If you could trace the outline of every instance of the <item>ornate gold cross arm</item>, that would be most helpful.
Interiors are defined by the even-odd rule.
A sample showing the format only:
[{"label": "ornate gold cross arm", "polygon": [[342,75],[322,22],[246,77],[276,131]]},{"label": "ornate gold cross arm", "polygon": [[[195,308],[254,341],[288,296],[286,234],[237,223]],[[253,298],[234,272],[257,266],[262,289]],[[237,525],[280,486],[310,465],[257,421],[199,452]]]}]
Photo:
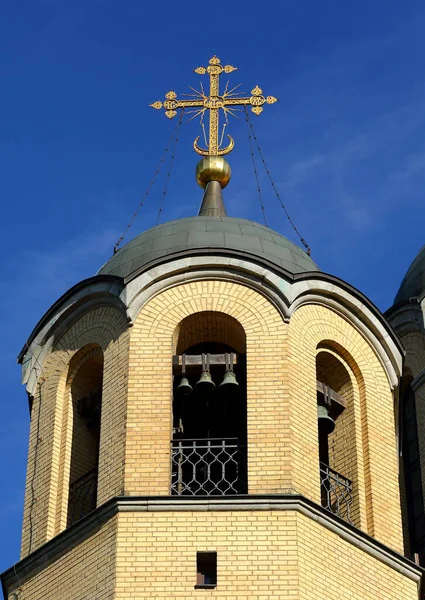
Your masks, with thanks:
[{"label": "ornate gold cross arm", "polygon": [[166,100],[163,102],[157,101],[149,105],[158,110],[165,108],[165,114],[168,118],[172,119],[177,113],[176,109],[178,108],[199,107],[203,106],[203,102],[195,100],[176,100],[177,94],[173,91],[169,91],[165,96]]},{"label": "ornate gold cross arm", "polygon": [[[226,147],[222,147],[225,128],[227,126],[229,114],[235,116],[234,107],[245,105],[252,105],[251,111],[258,116],[263,110],[263,104],[272,104],[278,100],[273,96],[263,96],[262,90],[257,85],[251,92],[251,96],[247,97],[238,96],[236,90],[238,86],[229,90],[227,82],[224,92],[220,95],[219,77],[223,73],[230,73],[237,69],[231,65],[221,65],[218,57],[214,56],[210,59],[208,67],[201,66],[195,69],[196,73],[202,75],[208,73],[210,81],[209,96],[206,95],[202,86],[200,91],[194,89],[193,100],[179,100],[173,90],[166,94],[164,102],[157,101],[149,105],[158,110],[165,108],[165,115],[171,119],[177,114],[177,108],[193,108],[194,116],[200,116],[202,126],[205,111],[209,111],[210,120],[209,125],[209,141],[205,140],[208,149],[201,148],[198,144],[200,136],[194,141],[194,148],[197,153],[205,156],[210,155],[214,156],[228,154],[234,148],[234,139],[228,134],[229,143]],[[219,135],[219,110],[224,111],[225,121],[221,135]]]},{"label": "ornate gold cross arm", "polygon": [[262,89],[257,86],[251,91],[251,97],[244,97],[230,98],[225,100],[225,106],[238,105],[250,105],[254,108],[251,108],[252,112],[257,115],[261,114],[263,110],[262,105],[266,103],[271,105],[279,100],[273,96],[263,96]]}]

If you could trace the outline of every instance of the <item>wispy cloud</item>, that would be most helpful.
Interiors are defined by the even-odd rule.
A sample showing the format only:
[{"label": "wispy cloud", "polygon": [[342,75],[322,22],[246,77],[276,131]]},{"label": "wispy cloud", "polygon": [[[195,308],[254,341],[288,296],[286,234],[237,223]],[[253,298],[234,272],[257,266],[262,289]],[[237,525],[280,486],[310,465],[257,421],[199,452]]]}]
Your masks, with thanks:
[{"label": "wispy cloud", "polygon": [[317,154],[308,158],[296,161],[288,165],[287,172],[288,170],[288,177],[282,182],[286,187],[295,186],[308,180],[315,175],[318,169],[323,169],[327,170],[328,168],[329,155],[323,154]]},{"label": "wispy cloud", "polygon": [[[375,223],[374,216],[378,213],[382,217],[391,210],[393,204],[409,196],[413,202],[423,194],[425,179],[425,139],[418,137],[418,132],[425,130],[425,107],[423,101],[423,88],[409,103],[382,114],[376,114],[358,125],[345,124],[344,133],[322,142],[327,152],[316,153],[298,160],[287,163],[279,183],[288,195],[302,193],[304,198],[315,199],[326,196],[325,208],[335,210],[338,217],[344,219],[347,226],[357,231],[370,227]],[[417,151],[411,151],[416,145]]]},{"label": "wispy cloud", "polygon": [[411,18],[400,20],[398,26],[380,35],[359,37],[331,48],[328,55],[306,56],[300,68],[286,84],[291,92],[281,99],[284,103],[283,113],[287,114],[269,136],[275,144],[274,153],[267,149],[279,187],[294,206],[293,212],[302,215],[312,226],[321,221],[321,213],[327,216],[327,229],[336,232],[359,232],[379,228],[399,201],[417,203],[422,196],[425,183],[425,76],[415,70],[410,73],[402,64],[410,53],[418,53],[418,41],[423,35],[420,15],[412,13]]},{"label": "wispy cloud", "polygon": [[419,176],[423,179],[425,172],[425,152],[420,152],[407,156],[400,168],[395,170],[389,177],[389,182],[398,185],[403,185],[415,179]]},{"label": "wispy cloud", "polygon": [[[100,231],[86,232],[66,240],[62,244],[57,242],[48,251],[26,253],[22,258],[24,266],[20,273],[20,280],[27,289],[29,284],[32,296],[47,298],[69,288],[83,278],[94,275],[105,259],[112,255],[113,246],[117,238],[117,231],[108,228]],[[36,281],[37,285],[33,290],[31,284]]]},{"label": "wispy cloud", "polygon": [[[45,311],[69,288],[83,279],[94,275],[100,267],[112,254],[113,246],[118,236],[117,231],[109,228],[97,231],[87,231],[72,238],[67,239],[62,242],[56,240],[48,250],[33,252],[24,250],[8,258],[8,271],[10,275],[7,284],[12,293],[0,296],[0,305],[3,315],[7,315],[3,325],[3,332],[9,352],[16,355],[17,349],[16,344],[22,345],[32,328]],[[7,344],[9,338],[11,345]]]}]

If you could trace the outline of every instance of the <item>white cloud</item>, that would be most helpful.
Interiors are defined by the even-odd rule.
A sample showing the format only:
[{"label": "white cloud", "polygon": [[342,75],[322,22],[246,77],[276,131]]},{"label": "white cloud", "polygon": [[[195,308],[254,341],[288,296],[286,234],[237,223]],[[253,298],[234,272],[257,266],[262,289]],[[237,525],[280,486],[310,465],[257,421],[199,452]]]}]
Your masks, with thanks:
[{"label": "white cloud", "polygon": [[10,277],[6,282],[8,293],[0,296],[0,308],[4,317],[2,329],[5,345],[9,349],[7,362],[11,364],[19,350],[35,325],[48,308],[64,293],[71,287],[83,279],[93,276],[104,262],[112,255],[113,246],[118,236],[117,232],[110,227],[99,231],[87,232],[61,242],[57,238],[48,250],[35,252],[27,249],[7,258]]},{"label": "white cloud", "polygon": [[425,151],[407,156],[400,168],[395,170],[388,179],[394,184],[404,184],[419,176],[424,177],[425,171]]},{"label": "white cloud", "polygon": [[113,248],[118,236],[116,231],[108,228],[97,232],[87,232],[66,240],[61,244],[56,241],[48,251],[31,253],[23,256],[24,269],[21,265],[21,275],[20,280],[24,288],[31,288],[31,294],[35,297],[50,298],[53,302],[57,295],[63,293],[70,287],[82,279],[95,275],[100,266],[113,254]]}]

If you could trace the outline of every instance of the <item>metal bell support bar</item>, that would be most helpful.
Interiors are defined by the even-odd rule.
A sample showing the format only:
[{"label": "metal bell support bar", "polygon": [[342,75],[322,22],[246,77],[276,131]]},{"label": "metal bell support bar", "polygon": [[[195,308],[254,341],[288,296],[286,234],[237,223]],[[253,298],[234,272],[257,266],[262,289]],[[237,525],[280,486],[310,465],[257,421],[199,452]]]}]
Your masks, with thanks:
[{"label": "metal bell support bar", "polygon": [[182,395],[187,396],[191,394],[193,390],[192,386],[191,386],[187,377],[186,376],[186,371],[185,367],[186,363],[186,357],[184,353],[182,356],[182,376],[179,384],[177,388],[177,392]]},{"label": "metal bell support bar", "polygon": [[210,368],[210,354],[202,354],[202,371],[201,376],[196,385],[197,389],[202,389],[202,391],[212,392],[216,386],[211,377]]},{"label": "metal bell support bar", "polygon": [[226,371],[223,380],[220,385],[220,389],[227,388],[227,386],[239,386],[236,376],[233,370],[233,354],[226,353],[225,355]]}]

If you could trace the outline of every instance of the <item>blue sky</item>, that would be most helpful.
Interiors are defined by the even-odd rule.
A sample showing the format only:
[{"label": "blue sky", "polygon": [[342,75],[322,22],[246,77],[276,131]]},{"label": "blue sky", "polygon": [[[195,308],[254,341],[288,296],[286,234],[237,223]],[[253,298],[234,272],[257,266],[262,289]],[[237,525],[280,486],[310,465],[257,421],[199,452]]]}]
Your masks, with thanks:
[{"label": "blue sky", "polygon": [[[425,4],[418,0],[298,1],[181,3],[116,0],[19,0],[2,4],[0,11],[0,138],[2,229],[1,271],[3,290],[0,299],[2,322],[2,374],[0,455],[2,459],[2,492],[0,496],[0,572],[18,560],[29,419],[26,397],[15,362],[18,351],[45,310],[73,284],[94,274],[107,259],[151,179],[174,124],[147,105],[172,89],[186,93],[186,84],[197,86],[201,78],[191,71],[215,54],[239,69],[228,77],[246,93],[256,84],[281,100],[253,121],[259,140],[278,188],[320,268],[355,285],[383,310],[390,306],[404,273],[424,242],[425,138]],[[193,177],[197,158],[190,145],[199,132],[196,122],[183,124],[162,220],[194,215],[202,195]],[[233,120],[229,129],[237,144],[229,158],[234,174],[224,196],[229,214],[262,221],[244,122]],[[155,224],[164,182],[164,171],[126,240]],[[275,229],[296,241],[263,173],[261,182],[268,218]]]}]

